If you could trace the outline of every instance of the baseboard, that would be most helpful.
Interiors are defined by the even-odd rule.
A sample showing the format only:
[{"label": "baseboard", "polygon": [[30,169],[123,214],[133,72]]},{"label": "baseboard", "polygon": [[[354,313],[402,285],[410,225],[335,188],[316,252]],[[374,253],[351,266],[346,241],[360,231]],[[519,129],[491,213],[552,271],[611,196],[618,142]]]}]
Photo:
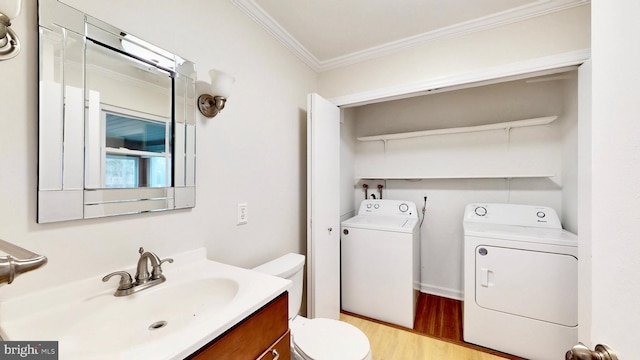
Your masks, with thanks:
[{"label": "baseboard", "polygon": [[420,291],[424,293],[448,298],[461,301],[464,300],[464,295],[463,291],[458,290],[449,288],[441,287],[433,285],[424,284],[420,283]]}]

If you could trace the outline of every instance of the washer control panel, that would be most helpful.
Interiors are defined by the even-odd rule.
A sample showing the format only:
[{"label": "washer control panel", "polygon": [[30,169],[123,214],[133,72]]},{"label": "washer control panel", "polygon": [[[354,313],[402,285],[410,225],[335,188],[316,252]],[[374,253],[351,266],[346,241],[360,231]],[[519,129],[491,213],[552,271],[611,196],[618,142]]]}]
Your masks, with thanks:
[{"label": "washer control panel", "polygon": [[480,204],[470,204],[465,207],[464,222],[472,222],[492,224],[553,228],[562,229],[561,224],[558,216],[554,209],[549,207],[512,204],[486,203]]},{"label": "washer control panel", "polygon": [[357,215],[396,216],[411,218],[418,218],[416,204],[410,201],[381,199],[374,200],[364,200],[361,204]]}]

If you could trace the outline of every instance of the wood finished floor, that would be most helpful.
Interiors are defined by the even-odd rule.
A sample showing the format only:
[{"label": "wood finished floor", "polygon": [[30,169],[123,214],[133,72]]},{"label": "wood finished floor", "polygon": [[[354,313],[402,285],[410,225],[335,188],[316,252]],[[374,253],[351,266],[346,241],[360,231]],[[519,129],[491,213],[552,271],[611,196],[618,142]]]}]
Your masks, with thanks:
[{"label": "wood finished floor", "polygon": [[527,360],[522,358],[508,354],[503,353],[464,342],[463,337],[463,318],[462,314],[463,302],[461,301],[433,295],[423,293],[419,293],[418,300],[416,306],[416,317],[414,323],[414,330],[422,334],[440,339],[476,350],[493,354],[512,360]]},{"label": "wood finished floor", "polygon": [[446,339],[455,342],[459,342],[463,341],[462,326],[462,301],[442,297],[428,294],[420,293],[416,306],[416,315],[414,323],[414,330],[421,333],[434,337]]},{"label": "wood finished floor", "polygon": [[339,319],[355,326],[365,333],[370,343],[373,360],[503,360],[506,358],[451,343],[420,334],[417,332],[346,313],[342,313]]},{"label": "wood finished floor", "polygon": [[[494,359],[527,360],[522,358],[467,343],[463,341],[462,301],[455,300],[428,294],[420,293],[416,307],[416,316],[413,330],[345,312],[343,320],[349,322],[358,327],[365,327],[364,331],[369,337],[372,344],[372,349],[379,348],[374,353],[374,360],[399,359],[449,359],[453,360],[464,359]],[[388,336],[397,339],[404,339],[407,343],[389,343]],[[371,323],[381,325],[385,330],[378,329],[374,330],[370,329]],[[401,332],[411,333],[419,338],[412,337]],[[428,342],[420,337],[429,338]],[[381,339],[380,334],[386,334]],[[369,329],[370,336],[365,329]],[[401,333],[393,333],[394,330]],[[395,335],[389,335],[390,331]]]}]

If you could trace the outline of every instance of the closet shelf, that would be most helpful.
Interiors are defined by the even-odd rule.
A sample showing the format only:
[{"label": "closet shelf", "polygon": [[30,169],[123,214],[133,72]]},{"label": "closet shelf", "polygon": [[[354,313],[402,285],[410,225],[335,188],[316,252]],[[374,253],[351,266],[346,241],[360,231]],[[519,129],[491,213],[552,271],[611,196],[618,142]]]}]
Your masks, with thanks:
[{"label": "closet shelf", "polygon": [[550,178],[556,175],[552,173],[547,173],[543,174],[509,174],[487,175],[453,175],[449,176],[445,175],[430,176],[364,176],[356,177],[356,183],[362,180],[426,180],[449,179],[509,179],[540,178]]},{"label": "closet shelf", "polygon": [[373,136],[358,137],[357,140],[362,141],[379,141],[396,140],[427,136],[450,134],[464,133],[485,131],[516,128],[543,125],[549,124],[558,118],[555,116],[546,116],[548,117],[543,117],[506,122],[464,127],[440,129],[410,132],[402,133],[388,134]]}]

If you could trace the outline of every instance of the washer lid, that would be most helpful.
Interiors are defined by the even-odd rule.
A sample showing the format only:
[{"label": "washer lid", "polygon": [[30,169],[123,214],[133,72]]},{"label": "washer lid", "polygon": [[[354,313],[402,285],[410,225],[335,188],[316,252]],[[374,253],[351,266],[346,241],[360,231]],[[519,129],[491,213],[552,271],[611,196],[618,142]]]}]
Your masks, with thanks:
[{"label": "washer lid", "polygon": [[576,235],[567,231],[562,229],[544,228],[521,226],[517,226],[497,224],[484,224],[464,222],[464,235],[467,236],[527,242],[576,247],[578,244],[578,239]]},{"label": "washer lid", "polygon": [[354,326],[344,322],[336,320],[319,318],[310,320],[295,329],[293,336],[293,341],[296,349],[303,357],[321,360],[325,359],[342,360],[365,359],[370,351],[370,344],[367,336]]},{"label": "washer lid", "polygon": [[404,218],[392,216],[368,216],[358,215],[342,222],[343,227],[359,228],[364,229],[378,230],[411,233],[419,222],[415,219]]}]

